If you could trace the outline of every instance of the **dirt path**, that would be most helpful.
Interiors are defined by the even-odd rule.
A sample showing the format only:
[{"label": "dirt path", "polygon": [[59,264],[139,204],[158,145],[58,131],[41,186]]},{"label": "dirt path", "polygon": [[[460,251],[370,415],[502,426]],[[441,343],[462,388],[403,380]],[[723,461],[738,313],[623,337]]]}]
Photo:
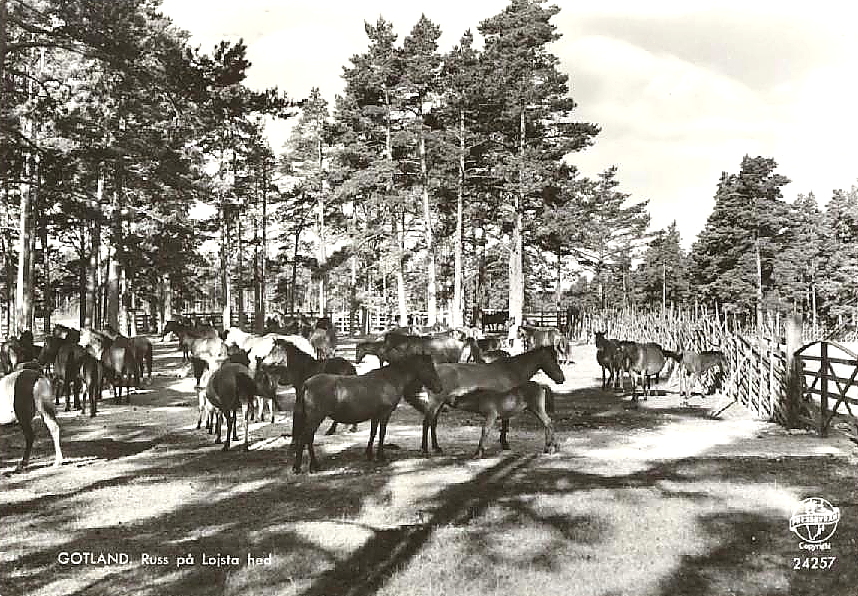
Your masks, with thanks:
[{"label": "dirt path", "polygon": [[[535,418],[513,420],[510,438],[512,452],[500,453],[495,442],[485,460],[470,460],[480,432],[477,416],[447,412],[438,426],[444,457],[419,458],[420,423],[417,413],[404,404],[395,412],[388,434],[391,462],[379,465],[362,459],[368,430],[316,438],[323,472],[294,476],[285,453],[292,416],[282,411],[276,424],[252,424],[250,451],[221,452],[204,431],[197,431],[193,379],[175,377],[181,363],[173,346],[156,343],[156,374],[151,387],[132,396],[132,406],[116,406],[106,399],[96,419],[64,413],[61,422],[66,464],[59,470],[50,469],[51,443],[40,425],[32,472],[1,477],[0,594],[154,594],[162,595],[219,594],[495,594],[858,594],[858,459],[852,443],[837,437],[824,440],[751,419],[737,404],[716,421],[708,417],[719,397],[693,398],[691,408],[681,408],[673,387],[632,409],[628,398],[600,391],[593,346],[575,346],[565,385],[558,388],[556,423],[561,453],[541,455],[543,436]],[[793,570],[794,559],[808,557],[787,523],[796,504],[807,496],[824,497],[843,514],[826,556],[837,556],[833,570]],[[23,441],[18,428],[4,428],[0,437],[4,472],[15,466]],[[120,561],[107,565],[66,562],[64,553],[110,554]]]}]

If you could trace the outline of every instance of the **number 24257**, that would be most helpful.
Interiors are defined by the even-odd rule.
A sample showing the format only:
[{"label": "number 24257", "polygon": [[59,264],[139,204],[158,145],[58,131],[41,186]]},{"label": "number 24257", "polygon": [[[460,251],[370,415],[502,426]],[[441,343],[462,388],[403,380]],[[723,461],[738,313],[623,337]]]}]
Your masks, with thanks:
[{"label": "number 24257", "polygon": [[833,568],[836,558],[832,556],[833,557],[813,557],[801,558],[797,557],[793,558],[793,569],[796,570],[808,569],[815,570],[817,569],[822,570]]}]

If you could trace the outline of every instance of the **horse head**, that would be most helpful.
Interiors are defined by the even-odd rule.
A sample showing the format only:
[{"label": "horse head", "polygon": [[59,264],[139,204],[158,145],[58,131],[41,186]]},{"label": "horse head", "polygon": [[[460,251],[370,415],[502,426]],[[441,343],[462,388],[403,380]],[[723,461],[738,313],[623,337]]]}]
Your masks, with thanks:
[{"label": "horse head", "polygon": [[421,354],[408,358],[403,362],[408,362],[408,366],[415,374],[418,380],[431,391],[434,393],[439,393],[443,390],[443,386],[432,359],[429,355]]},{"label": "horse head", "polygon": [[540,361],[540,367],[556,384],[562,384],[565,380],[565,376],[559,364],[556,351],[553,346],[543,346],[533,351],[541,352]]}]

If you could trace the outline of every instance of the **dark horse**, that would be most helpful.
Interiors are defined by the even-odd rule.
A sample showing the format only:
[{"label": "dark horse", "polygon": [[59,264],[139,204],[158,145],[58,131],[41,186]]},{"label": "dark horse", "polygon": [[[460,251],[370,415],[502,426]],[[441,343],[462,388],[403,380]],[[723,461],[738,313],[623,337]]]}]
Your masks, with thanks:
[{"label": "dark horse", "polygon": [[385,342],[382,338],[381,340],[359,342],[356,344],[355,353],[355,361],[358,365],[362,362],[366,355],[373,355],[377,357],[381,366],[386,362],[384,351]]},{"label": "dark horse", "polygon": [[390,416],[402,397],[406,387],[426,386],[433,391],[441,391],[442,387],[440,378],[430,357],[426,355],[416,355],[359,376],[332,375],[323,373],[316,375],[305,382],[303,396],[295,404],[293,441],[295,445],[295,472],[301,472],[304,445],[308,449],[310,461],[309,466],[310,471],[316,471],[318,466],[313,447],[315,432],[327,416],[338,422],[353,423],[371,420],[370,438],[365,452],[368,459],[372,459],[373,454],[372,447],[377,431],[379,436],[376,459],[384,460],[384,438]]},{"label": "dark horse", "polygon": [[38,415],[42,418],[52,436],[55,452],[54,467],[60,466],[63,458],[60,445],[59,426],[57,422],[51,382],[37,371],[30,369],[22,369],[0,378],[0,424],[11,424],[17,421],[20,425],[25,438],[24,454],[16,470],[26,469],[35,437],[32,421]]},{"label": "dark horse", "polygon": [[498,417],[502,421],[500,441],[503,450],[510,449],[507,439],[510,418],[525,410],[534,414],[545,427],[545,454],[557,450],[553,424],[547,413],[554,410],[552,389],[532,380],[524,384],[509,391],[499,391],[480,389],[458,398],[455,403],[455,408],[482,414],[484,419],[480,441],[474,458],[482,458],[488,434]]},{"label": "dark horse", "polygon": [[628,365],[629,369],[633,376],[632,391],[632,401],[637,402],[636,388],[639,374],[641,379],[640,384],[646,401],[650,393],[650,385],[651,377],[657,376],[661,372],[669,358],[679,362],[681,358],[680,354],[662,348],[659,344],[652,342],[643,343],[625,342],[622,346]]},{"label": "dark horse", "polygon": [[[295,387],[296,404],[303,394],[305,381],[314,375],[321,373],[340,375],[357,375],[356,369],[353,364],[341,357],[336,357],[325,360],[317,360],[288,341],[281,339],[276,339],[272,349],[266,356],[259,360],[256,369],[256,381],[264,389],[265,397],[276,398],[275,392],[277,384]],[[326,434],[334,434],[336,427],[336,422],[333,423]],[[357,430],[355,425],[352,430]]]},{"label": "dark horse", "polygon": [[53,381],[55,389],[55,404],[59,406],[61,397],[65,395],[65,410],[70,411],[70,397],[73,390],[74,396],[74,409],[81,409],[80,395],[81,385],[78,373],[81,361],[86,352],[83,347],[71,340],[61,339],[55,336],[45,337],[44,345],[38,356],[38,362],[42,365],[53,364]]},{"label": "dark horse", "polygon": [[114,397],[117,404],[121,403],[122,387],[126,388],[126,403],[130,403],[130,387],[140,387],[140,371],[133,346],[128,338],[118,337],[116,341],[112,340],[107,334],[91,329],[83,329],[81,342],[88,345],[87,350],[93,355],[101,360],[104,366],[105,377],[109,379],[113,387]]},{"label": "dark horse", "polygon": [[437,371],[442,380],[443,391],[430,391],[426,399],[422,399],[415,391],[407,391],[404,399],[424,415],[421,445],[422,454],[428,455],[428,436],[431,429],[432,444],[433,450],[437,453],[442,452],[437,442],[436,428],[439,413],[443,405],[447,403],[455,404],[455,400],[461,396],[479,389],[487,389],[504,392],[508,391],[525,383],[540,370],[544,371],[554,382],[560,384],[566,380],[557,360],[557,354],[552,346],[544,346],[521,354],[487,363],[459,364],[437,364]]},{"label": "dark horse", "polygon": [[220,427],[221,423],[221,417],[225,417],[227,425],[225,442],[223,448],[224,452],[229,450],[232,435],[235,431],[237,410],[241,407],[244,414],[244,449],[248,450],[248,439],[249,411],[258,389],[247,367],[241,364],[227,362],[222,365],[210,375],[205,391],[207,399],[220,411],[218,418],[215,443],[221,443]]},{"label": "dark horse", "polygon": [[384,339],[383,354],[388,361],[393,362],[412,355],[425,354],[431,356],[435,364],[463,362],[470,354],[479,361],[479,354],[480,350],[475,340],[465,337],[464,333],[454,332],[454,336],[448,333],[426,336],[405,335],[396,333],[387,333]]}]

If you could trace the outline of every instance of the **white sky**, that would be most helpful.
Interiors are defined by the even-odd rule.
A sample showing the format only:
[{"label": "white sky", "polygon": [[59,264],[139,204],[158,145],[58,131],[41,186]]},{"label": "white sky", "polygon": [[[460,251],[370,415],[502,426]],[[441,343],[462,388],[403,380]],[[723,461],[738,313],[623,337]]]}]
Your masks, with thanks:
[{"label": "white sky", "polygon": [[[579,105],[577,119],[598,123],[603,128],[593,147],[571,158],[585,174],[593,175],[616,163],[622,190],[636,201],[649,199],[654,230],[677,220],[684,243],[688,247],[707,220],[721,171],[738,172],[743,154],[772,157],[792,183],[783,189],[787,201],[811,190],[823,204],[837,188],[849,189],[858,179],[858,78],[856,74],[858,5],[843,2],[691,1],[602,0],[598,2],[555,0],[562,11],[552,20],[562,37],[552,48],[570,79],[571,95]],[[441,51],[447,51],[469,27],[475,34],[479,22],[502,11],[508,0],[436,0],[432,2],[317,0],[164,0],[163,12],[192,34],[192,43],[208,51],[221,39],[245,39],[252,64],[246,84],[257,89],[276,85],[294,99],[304,98],[314,85],[331,101],[342,89],[341,68],[368,46],[363,22],[374,23],[380,15],[393,23],[401,41],[423,13],[442,28]],[[268,131],[276,153],[285,139],[286,124]]]}]

